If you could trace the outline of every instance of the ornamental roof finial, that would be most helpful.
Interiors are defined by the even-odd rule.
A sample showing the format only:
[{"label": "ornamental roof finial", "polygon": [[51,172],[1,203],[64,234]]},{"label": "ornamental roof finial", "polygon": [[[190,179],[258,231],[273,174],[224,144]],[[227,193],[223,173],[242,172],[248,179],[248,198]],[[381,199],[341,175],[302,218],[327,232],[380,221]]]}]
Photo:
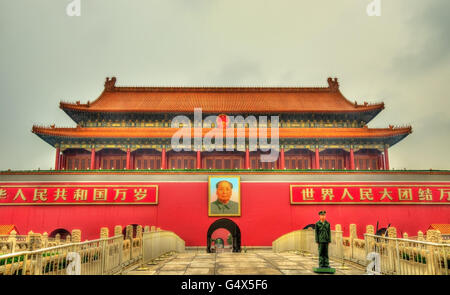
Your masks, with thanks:
[{"label": "ornamental roof finial", "polygon": [[115,87],[116,79],[116,77],[112,77],[111,79],[108,77],[107,76],[105,83],[105,90],[108,91],[113,91]]},{"label": "ornamental roof finial", "polygon": [[332,79],[334,78],[329,77],[327,80],[329,87],[330,90],[332,91],[336,91],[340,88],[339,87],[338,79],[336,78]]}]

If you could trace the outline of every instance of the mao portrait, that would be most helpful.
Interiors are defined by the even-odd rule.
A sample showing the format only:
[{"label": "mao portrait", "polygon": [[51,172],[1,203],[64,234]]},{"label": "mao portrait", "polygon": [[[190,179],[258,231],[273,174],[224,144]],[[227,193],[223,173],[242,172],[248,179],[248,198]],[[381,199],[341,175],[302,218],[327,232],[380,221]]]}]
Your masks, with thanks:
[{"label": "mao portrait", "polygon": [[240,204],[240,176],[210,176],[208,183],[208,204],[209,206],[208,210],[209,216],[240,216],[241,211]]}]

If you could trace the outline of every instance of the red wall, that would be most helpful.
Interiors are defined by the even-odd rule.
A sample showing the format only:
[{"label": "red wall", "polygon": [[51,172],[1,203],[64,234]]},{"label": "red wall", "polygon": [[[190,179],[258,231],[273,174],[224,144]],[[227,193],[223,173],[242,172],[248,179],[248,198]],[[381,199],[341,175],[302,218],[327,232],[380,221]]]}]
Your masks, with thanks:
[{"label": "red wall", "polygon": [[[82,240],[98,238],[100,227],[108,226],[111,234],[115,225],[125,226],[129,224],[154,225],[163,229],[173,231],[186,241],[186,246],[205,246],[208,226],[220,217],[208,217],[208,209],[207,182],[180,183],[174,182],[151,182],[159,185],[159,205],[90,205],[68,206],[0,206],[0,224],[15,224],[20,234],[25,234],[30,230],[41,233],[45,231],[49,233],[58,228],[64,228],[70,231],[76,228],[82,230]],[[327,217],[333,228],[336,223],[342,224],[345,236],[347,236],[350,222],[358,225],[358,234],[361,238],[366,225],[380,223],[380,227],[386,227],[389,223],[397,228],[399,234],[406,232],[410,235],[416,235],[418,230],[425,231],[431,223],[450,223],[450,205],[290,205],[289,183],[251,183],[241,182],[241,191],[242,213],[240,217],[228,217],[240,227],[242,238],[242,246],[270,246],[273,240],[286,233],[316,222],[318,218],[318,211],[327,210]]]}]

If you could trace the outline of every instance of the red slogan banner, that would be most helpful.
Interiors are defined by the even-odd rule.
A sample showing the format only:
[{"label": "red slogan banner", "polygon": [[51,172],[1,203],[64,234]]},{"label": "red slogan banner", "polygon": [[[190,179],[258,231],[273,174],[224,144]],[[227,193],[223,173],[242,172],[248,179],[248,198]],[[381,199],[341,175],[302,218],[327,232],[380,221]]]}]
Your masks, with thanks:
[{"label": "red slogan banner", "polygon": [[435,204],[450,205],[450,184],[411,183],[404,183],[400,184],[396,183],[372,184],[363,183],[359,184],[354,183],[348,184],[325,183],[317,184],[296,184],[290,185],[290,196],[291,204],[393,204]]},{"label": "red slogan banner", "polygon": [[141,205],[158,204],[158,185],[120,183],[108,184],[100,183],[78,184],[67,184],[47,183],[31,184],[27,183],[21,184],[12,184],[0,183],[0,205],[106,205],[128,205],[132,204],[137,205]]}]

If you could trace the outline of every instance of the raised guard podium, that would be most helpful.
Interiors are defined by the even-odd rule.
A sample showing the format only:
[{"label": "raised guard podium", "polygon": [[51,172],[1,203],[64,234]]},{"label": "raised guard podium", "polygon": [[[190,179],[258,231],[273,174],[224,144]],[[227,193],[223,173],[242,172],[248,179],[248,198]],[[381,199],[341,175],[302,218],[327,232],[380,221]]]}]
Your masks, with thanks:
[{"label": "raised guard podium", "polygon": [[324,267],[321,267],[317,268],[313,268],[313,271],[316,273],[324,273],[333,274],[335,273],[335,269],[333,268],[328,267],[322,268]]}]

